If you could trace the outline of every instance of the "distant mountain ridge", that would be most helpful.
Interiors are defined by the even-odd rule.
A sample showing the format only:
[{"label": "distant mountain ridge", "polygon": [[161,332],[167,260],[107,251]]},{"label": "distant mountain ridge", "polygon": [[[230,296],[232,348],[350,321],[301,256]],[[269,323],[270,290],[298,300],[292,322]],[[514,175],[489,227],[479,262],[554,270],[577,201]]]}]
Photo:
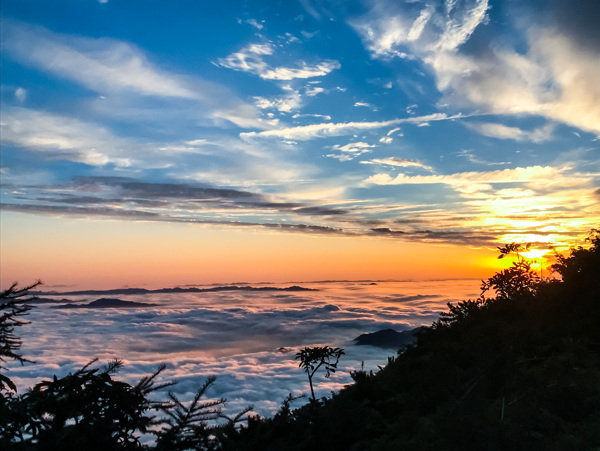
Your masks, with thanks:
[{"label": "distant mountain ridge", "polygon": [[130,301],[126,301],[118,299],[112,298],[103,298],[84,304],[69,304],[59,305],[54,308],[124,308],[147,307],[156,306],[156,304],[145,303]]},{"label": "distant mountain ridge", "polygon": [[102,290],[86,290],[63,292],[58,292],[54,291],[48,292],[37,292],[34,294],[47,295],[130,295],[153,294],[188,293],[218,292],[221,291],[280,291],[291,292],[314,291],[318,291],[317,289],[301,287],[296,285],[282,288],[276,287],[261,287],[230,285],[221,286],[206,288],[198,288],[194,287],[186,288],[176,287],[151,290],[140,288],[129,288]]}]

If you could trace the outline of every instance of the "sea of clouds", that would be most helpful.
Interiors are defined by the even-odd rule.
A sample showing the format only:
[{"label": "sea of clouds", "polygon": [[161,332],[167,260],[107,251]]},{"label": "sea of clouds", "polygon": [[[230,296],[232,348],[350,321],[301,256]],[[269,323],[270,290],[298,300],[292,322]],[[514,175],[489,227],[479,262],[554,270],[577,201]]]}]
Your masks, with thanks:
[{"label": "sea of clouds", "polygon": [[[296,395],[310,393],[306,374],[299,367],[294,354],[306,346],[325,345],[344,348],[345,354],[340,361],[339,370],[328,379],[319,374],[315,376],[316,396],[325,396],[351,382],[350,372],[362,368],[377,371],[397,350],[355,345],[352,340],[361,334],[390,328],[400,331],[431,324],[446,307],[446,303],[477,297],[479,282],[473,279],[454,280],[387,282],[326,282],[300,284],[316,291],[223,291],[192,293],[158,293],[127,295],[42,295],[57,300],[65,298],[75,304],[85,304],[103,297],[154,304],[150,306],[123,308],[63,308],[53,304],[37,304],[27,318],[31,322],[16,331],[23,338],[22,355],[36,362],[22,366],[11,364],[9,375],[20,391],[54,375],[61,377],[80,368],[96,357],[102,364],[118,357],[126,363],[115,378],[132,383],[155,371],[161,362],[168,365],[160,377],[161,381],[178,381],[170,390],[182,400],[189,400],[209,375],[216,375],[217,380],[207,395],[212,398],[225,397],[227,401],[226,413],[236,413],[248,405],[254,405],[254,412],[263,415],[273,415],[289,393]],[[290,285],[260,284],[255,287],[286,287]],[[308,399],[304,398],[292,405],[296,408]]]}]

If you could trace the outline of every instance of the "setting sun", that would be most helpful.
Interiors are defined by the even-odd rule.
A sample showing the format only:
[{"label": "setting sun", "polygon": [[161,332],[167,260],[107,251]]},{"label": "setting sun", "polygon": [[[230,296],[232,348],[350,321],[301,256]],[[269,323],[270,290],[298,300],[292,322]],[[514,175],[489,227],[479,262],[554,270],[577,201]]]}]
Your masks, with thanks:
[{"label": "setting sun", "polygon": [[551,250],[545,249],[530,249],[525,252],[521,252],[520,254],[524,257],[528,259],[539,259],[544,257]]}]

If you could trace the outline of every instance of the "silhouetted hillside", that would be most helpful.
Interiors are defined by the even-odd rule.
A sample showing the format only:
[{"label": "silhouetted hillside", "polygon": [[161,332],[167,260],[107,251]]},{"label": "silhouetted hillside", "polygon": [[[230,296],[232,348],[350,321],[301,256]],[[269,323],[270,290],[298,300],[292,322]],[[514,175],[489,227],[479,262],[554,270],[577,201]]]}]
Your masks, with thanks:
[{"label": "silhouetted hillside", "polygon": [[[171,384],[157,384],[157,377],[165,366],[133,385],[111,379],[122,363],[116,360],[103,368],[91,368],[92,363],[66,377],[42,381],[21,395],[8,375],[0,373],[0,449],[116,450],[121,449],[260,451],[376,450],[593,451],[600,447],[600,231],[592,231],[590,249],[573,249],[568,257],[557,256],[555,269],[562,280],[542,280],[519,254],[521,247],[514,243],[501,248],[501,256],[517,253],[516,263],[483,282],[480,298],[447,305],[449,309],[439,320],[419,333],[417,343],[404,349],[378,372],[353,371],[354,383],[329,398],[316,399],[293,411],[291,394],[273,418],[246,418],[249,408],[230,418],[222,414],[223,399],[200,401],[206,390],[216,380],[209,378],[190,403],[183,403],[171,393],[166,401],[156,401],[152,393]],[[39,283],[20,289],[14,285],[0,295],[0,371],[7,360],[27,363],[27,358],[18,353],[21,343],[14,331],[30,308],[22,298]],[[338,358],[344,353],[340,348],[304,348],[305,359],[301,361],[309,377],[321,366],[316,354],[333,353]],[[154,436],[154,441],[144,445],[139,439],[142,434]],[[334,371],[338,363],[326,360],[327,371]],[[106,305],[121,300],[99,299]]]},{"label": "silhouetted hillside", "polygon": [[[353,374],[355,383],[330,397],[292,411],[287,401],[273,418],[251,420],[246,428],[223,433],[222,441],[224,450],[430,450],[600,450],[600,256],[600,235],[596,232],[591,235],[591,249],[574,249],[569,257],[559,257],[555,268],[563,281],[541,279],[521,257],[512,267],[483,282],[481,298],[449,305],[449,311],[438,321],[418,334],[418,343],[389,360],[389,364],[376,374],[358,371]],[[521,250],[516,244],[502,248],[503,255]]]}]

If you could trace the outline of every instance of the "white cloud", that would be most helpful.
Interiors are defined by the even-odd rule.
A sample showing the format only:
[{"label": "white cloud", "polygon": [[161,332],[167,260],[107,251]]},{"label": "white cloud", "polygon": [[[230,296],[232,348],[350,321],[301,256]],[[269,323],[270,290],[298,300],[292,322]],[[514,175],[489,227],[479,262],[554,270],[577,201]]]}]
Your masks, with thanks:
[{"label": "white cloud", "polygon": [[387,144],[391,144],[393,142],[393,138],[389,137],[390,136],[385,136],[380,138],[379,142]]},{"label": "white cloud", "polygon": [[372,2],[372,8],[366,17],[355,19],[351,24],[361,35],[366,46],[373,56],[379,58],[391,58],[395,57],[406,58],[422,57],[423,53],[453,52],[457,50],[463,43],[467,41],[477,27],[486,20],[486,14],[488,7],[488,0],[475,0],[467,1],[461,8],[447,7],[444,12],[430,4],[424,6],[415,17],[414,10],[414,5],[403,5],[397,4],[392,7],[389,2],[381,1]]},{"label": "white cloud", "polygon": [[[465,8],[461,14],[455,15],[445,22],[444,26],[444,30],[440,37],[438,42],[434,46],[435,50],[448,51],[457,50],[459,46],[466,42],[480,24],[484,23],[486,19],[486,13],[489,7],[488,0],[475,0],[474,4],[469,8]],[[449,17],[454,8],[455,2],[452,7],[447,9]]]},{"label": "white cloud", "polygon": [[307,96],[313,97],[325,91],[324,88],[318,87],[310,87],[312,88],[307,88],[305,92]]},{"label": "white cloud", "polygon": [[308,32],[303,30],[301,33],[306,39],[310,39],[317,35],[319,32],[319,30],[312,32]]},{"label": "white cloud", "polygon": [[555,128],[554,124],[549,124],[539,128],[529,131],[516,127],[506,126],[502,124],[492,123],[466,123],[465,125],[469,128],[485,136],[501,139],[510,139],[521,142],[529,142],[540,143],[548,141],[552,138],[552,134]]},{"label": "white cloud", "polygon": [[294,119],[304,117],[308,117],[321,118],[327,120],[331,120],[331,116],[327,115],[317,114],[312,114],[308,113],[306,114],[296,114],[292,116]]},{"label": "white cloud", "polygon": [[324,62],[311,66],[304,62],[299,63],[300,68],[278,67],[269,69],[259,75],[261,78],[273,80],[290,80],[300,78],[300,79],[324,76],[336,69],[338,69],[342,66],[337,61],[329,60],[324,61]]},{"label": "white cloud", "polygon": [[375,145],[371,145],[367,143],[363,142],[353,142],[355,143],[350,143],[343,146],[335,145],[332,149],[339,150],[342,152],[360,154],[370,152],[370,149],[376,147]]},{"label": "white cloud", "polygon": [[365,107],[373,109],[375,109],[375,107],[371,104],[364,102],[355,102],[354,106],[357,107]]},{"label": "white cloud", "polygon": [[282,112],[290,112],[299,108],[302,104],[302,99],[300,93],[293,90],[286,95],[273,97],[268,99],[264,97],[254,97],[256,106],[261,109],[276,109]]},{"label": "white cloud", "polygon": [[26,100],[27,96],[27,92],[24,88],[20,87],[18,87],[15,91],[14,95],[16,100],[20,103],[22,103]]},{"label": "white cloud", "polygon": [[186,141],[186,145],[187,144],[191,146],[197,146],[202,145],[207,143],[207,140],[205,139],[198,139],[194,140]]},{"label": "white cloud", "polygon": [[246,104],[239,104],[228,108],[219,109],[212,112],[211,115],[215,120],[224,119],[232,123],[241,128],[252,128],[267,129],[272,128],[278,125],[278,119],[262,119],[257,117],[254,107]]},{"label": "white cloud", "polygon": [[188,83],[182,77],[160,70],[147,60],[145,56],[133,45],[109,38],[95,39],[62,36],[41,28],[17,25],[9,21],[4,23],[5,33],[3,48],[16,59],[77,82],[96,91],[132,90],[145,95],[198,99],[202,96]]},{"label": "white cloud", "polygon": [[264,20],[259,23],[257,20],[253,19],[249,19],[245,22],[249,24],[259,30],[261,30],[265,27],[263,26]]},{"label": "white cloud", "polygon": [[493,162],[489,161],[482,158],[476,155],[471,151],[466,149],[462,149],[458,154],[459,156],[464,157],[471,163],[479,164],[483,164],[489,166],[500,165],[504,165],[511,164],[511,161]]},{"label": "white cloud", "polygon": [[414,160],[407,159],[396,157],[390,157],[386,158],[382,158],[374,159],[366,161],[361,161],[362,164],[374,164],[394,166],[401,167],[419,167],[425,169],[429,171],[433,171],[433,168],[422,163]]},{"label": "white cloud", "polygon": [[331,154],[325,156],[337,159],[341,161],[349,161],[363,154],[372,152],[372,149],[377,146],[362,142],[353,142],[342,146],[340,145],[334,145],[331,150],[336,150],[341,152],[341,154]]},{"label": "white cloud", "polygon": [[413,23],[410,28],[406,37],[406,40],[410,41],[414,41],[419,39],[427,23],[431,18],[433,14],[433,8],[429,5],[422,10],[419,16]]},{"label": "white cloud", "polygon": [[301,79],[324,76],[328,74],[332,71],[341,67],[339,62],[332,60],[326,60],[316,64],[312,65],[302,61],[298,63],[296,67],[274,67],[268,64],[264,61],[263,56],[273,54],[273,46],[269,44],[253,44],[224,58],[219,59],[217,65],[234,70],[251,73],[257,75],[261,78],[269,80],[284,80]]},{"label": "white cloud", "polygon": [[127,167],[131,165],[131,157],[119,149],[126,147],[132,147],[132,143],[114,136],[107,130],[95,124],[91,124],[70,118],[22,108],[12,108],[3,110],[3,118],[1,138],[3,143],[8,143],[71,161],[75,161],[97,166],[113,163],[122,167]]},{"label": "white cloud", "polygon": [[287,44],[298,42],[301,42],[299,38],[288,32],[286,32],[283,36],[279,36],[280,40],[281,39]]},{"label": "white cloud", "polygon": [[338,160],[343,162],[346,161],[350,161],[354,159],[355,157],[355,155],[347,154],[327,154],[326,156],[331,158],[338,159]]},{"label": "white cloud", "polygon": [[448,116],[442,113],[436,113],[430,115],[389,120],[390,121],[368,122],[328,123],[315,124],[274,130],[268,130],[261,132],[255,132],[241,133],[240,136],[247,139],[252,138],[280,138],[296,140],[307,140],[331,136],[340,136],[353,133],[358,130],[363,130],[374,129],[407,123],[417,124],[426,123],[430,121],[450,120],[462,117],[462,115]]}]

